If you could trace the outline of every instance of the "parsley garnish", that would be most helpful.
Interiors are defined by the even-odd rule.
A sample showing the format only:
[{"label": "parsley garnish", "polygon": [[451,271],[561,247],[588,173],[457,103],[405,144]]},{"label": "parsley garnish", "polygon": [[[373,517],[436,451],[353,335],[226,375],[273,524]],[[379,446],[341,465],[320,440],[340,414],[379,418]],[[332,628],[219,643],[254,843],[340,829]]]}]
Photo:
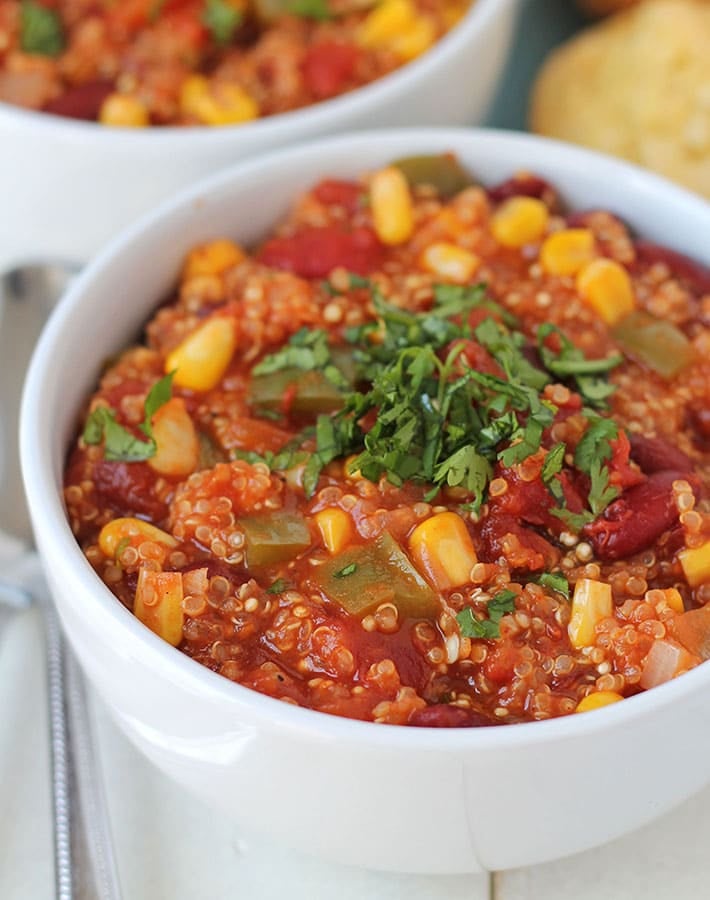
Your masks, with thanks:
[{"label": "parsley garnish", "polygon": [[488,619],[477,619],[471,607],[467,607],[460,611],[456,617],[462,637],[486,639],[496,639],[500,637],[500,621],[504,614],[514,611],[517,594],[511,590],[503,590],[494,596],[487,604]]},{"label": "parsley garnish", "polygon": [[579,442],[575,451],[574,460],[575,466],[585,473],[590,474],[594,461],[604,462],[609,459],[613,453],[609,442],[618,437],[618,428],[614,420],[590,415],[587,429]]},{"label": "parsley garnish", "polygon": [[[618,436],[618,427],[612,419],[603,418],[592,414],[588,416],[589,425],[577,446],[574,456],[574,463],[577,469],[590,477],[590,488],[587,501],[589,509],[576,514],[565,508],[551,509],[551,514],[559,518],[576,533],[602,513],[609,504],[618,494],[618,489],[609,484],[609,471],[604,462],[612,457],[612,448],[609,442]],[[558,469],[556,460],[548,468],[548,461],[556,448],[548,453],[543,467],[542,478],[558,504],[562,505],[565,497],[559,480],[554,480],[554,475],[561,469],[561,460]]]},{"label": "parsley garnish", "polygon": [[332,18],[329,6],[328,0],[288,0],[287,9],[291,14],[305,18],[309,18],[322,21]]},{"label": "parsley garnish", "polygon": [[[558,408],[540,393],[551,380],[551,372],[531,362],[525,336],[511,328],[516,320],[487,295],[484,286],[435,285],[433,307],[425,312],[413,312],[388,303],[375,285],[368,282],[377,321],[344,330],[356,371],[349,382],[334,361],[326,332],[302,329],[280,350],[262,360],[252,371],[258,376],[286,369],[319,370],[343,392],[343,407],[333,414],[320,414],[314,427],[315,449],[309,447],[302,482],[308,497],[316,491],[321,471],[333,460],[353,454],[352,468],[374,483],[384,476],[397,487],[410,480],[430,486],[425,499],[432,500],[442,487],[464,488],[462,506],[479,512],[497,461],[510,468],[541,450],[545,430],[552,424]],[[601,373],[614,364],[612,360],[588,361],[575,347],[563,344],[563,353],[540,352],[542,360],[564,370],[564,375],[587,368]],[[560,443],[547,452],[541,477],[559,504],[565,501],[560,479],[566,447]],[[468,364],[465,350],[468,342],[475,342],[487,350],[502,371],[500,375],[477,371]],[[308,436],[304,432],[295,439],[285,461],[289,463]],[[471,311],[485,309],[491,314],[472,329]],[[595,483],[595,505],[606,496],[597,472]],[[366,390],[352,390],[351,383],[370,385]],[[262,459],[273,468],[278,460]]]},{"label": "parsley garnish", "polygon": [[565,576],[560,573],[544,572],[534,579],[535,583],[548,588],[564,595],[569,601],[570,593],[569,583]]},{"label": "parsley garnish", "polygon": [[357,571],[358,565],[354,562],[347,565],[338,571],[334,572],[334,577],[340,579],[347,577],[354,574]]},{"label": "parsley garnish", "polygon": [[202,18],[203,23],[209,30],[214,40],[218,45],[223,46],[230,44],[236,31],[242,23],[243,13],[225,0],[206,0]]},{"label": "parsley garnish", "polygon": [[144,420],[138,427],[149,440],[144,441],[136,437],[116,421],[116,412],[107,406],[98,406],[87,418],[82,439],[89,445],[96,445],[104,441],[104,455],[106,460],[113,461],[136,462],[146,460],[154,456],[157,448],[152,429],[152,419],[156,412],[171,399],[173,371],[154,384],[147,396],[144,407]]},{"label": "parsley garnish", "polygon": [[[363,289],[372,289],[372,283],[370,279],[356,273],[348,272],[348,277],[349,281],[348,290]],[[326,280],[321,283],[322,288],[331,296],[336,296],[342,292],[335,288],[330,281]]]},{"label": "parsley garnish", "polygon": [[283,578],[279,578],[271,584],[267,590],[266,588],[266,593],[271,594],[279,594],[283,592],[288,589],[288,582]]},{"label": "parsley garnish", "polygon": [[563,443],[559,443],[547,452],[541,471],[541,478],[553,497],[561,504],[564,500],[564,492],[560,481],[556,476],[561,472],[563,465],[567,446]]},{"label": "parsley garnish", "polygon": [[31,0],[22,0],[20,7],[20,46],[25,53],[57,57],[64,48],[65,42],[62,22],[57,12]]},{"label": "parsley garnish", "polygon": [[619,492],[618,488],[609,484],[609,472],[608,467],[603,465],[600,460],[595,460],[592,464],[590,471],[591,484],[588,498],[588,502],[593,516],[595,518],[602,513],[611,502],[618,496]]},{"label": "parsley garnish", "polygon": [[348,380],[333,362],[327,336],[323,330],[302,328],[292,336],[288,344],[275,353],[266,357],[252,369],[252,374],[257,376],[269,374],[291,368],[307,371],[314,370],[322,371],[327,380],[340,389],[346,389],[350,386]]},{"label": "parsley garnish", "polygon": [[[623,354],[616,354],[602,359],[587,359],[584,355],[563,333],[560,329],[549,323],[540,326],[537,333],[538,349],[543,363],[549,372],[561,379],[571,378],[575,383],[576,389],[590,406],[603,409],[607,406],[607,401],[616,388],[603,377],[611,370],[623,362]],[[545,345],[546,338],[553,333],[558,336],[561,348],[558,354]]]}]

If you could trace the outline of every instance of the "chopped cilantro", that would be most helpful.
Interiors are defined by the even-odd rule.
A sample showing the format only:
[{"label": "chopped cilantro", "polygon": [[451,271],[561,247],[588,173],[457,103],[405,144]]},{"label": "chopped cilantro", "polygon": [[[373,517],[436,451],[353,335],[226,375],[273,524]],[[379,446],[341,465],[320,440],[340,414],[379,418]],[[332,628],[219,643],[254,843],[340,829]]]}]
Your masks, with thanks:
[{"label": "chopped cilantro", "polygon": [[279,578],[273,582],[270,587],[266,589],[266,593],[271,594],[279,594],[283,592],[288,589],[288,582],[283,578]]},{"label": "chopped cilantro", "polygon": [[588,499],[589,506],[592,513],[595,518],[602,513],[607,506],[618,496],[619,492],[618,488],[609,484],[609,474],[608,467],[603,465],[601,461],[598,459],[591,464],[590,474],[591,484]]},{"label": "chopped cilantro", "polygon": [[[372,283],[370,279],[353,272],[348,272],[348,290],[363,289],[372,289]],[[320,283],[324,290],[331,296],[336,296],[342,292],[335,288],[330,281],[326,280]]]},{"label": "chopped cilantro", "polygon": [[539,575],[534,581],[538,584],[562,594],[569,600],[570,594],[569,581],[560,573],[545,572]]},{"label": "chopped cilantro", "polygon": [[145,441],[137,438],[117,422],[115,411],[105,406],[98,407],[88,416],[83,433],[84,442],[92,446],[104,442],[104,455],[106,460],[113,461],[136,462],[146,460],[154,456],[157,448],[152,429],[152,418],[158,410],[171,399],[173,371],[154,384],[147,396],[144,407],[144,420],[138,427],[149,440]]},{"label": "chopped cilantro", "polygon": [[[512,467],[540,450],[546,429],[552,424],[558,408],[541,394],[557,367],[565,376],[571,372],[598,372],[599,381],[614,361],[589,361],[563,336],[563,352],[555,355],[541,343],[550,332],[540,331],[540,358],[546,368],[533,364],[525,337],[511,327],[516,320],[486,294],[485,286],[435,285],[433,308],[418,313],[390,304],[375,285],[364,278],[356,284],[369,287],[377,320],[344,330],[350,349],[347,362],[356,368],[349,379],[333,360],[333,352],[324,331],[302,329],[280,350],[262,360],[252,371],[256,377],[285,369],[318,370],[343,392],[342,407],[334,413],[318,415],[314,431],[315,447],[304,450],[305,432],[297,437],[285,458],[266,460],[271,467],[290,462],[295,451],[307,454],[302,483],[308,497],[316,491],[321,471],[333,460],[353,454],[352,467],[373,483],[384,477],[397,487],[410,480],[427,485],[426,500],[432,500],[443,487],[464,489],[461,506],[479,512],[496,462]],[[566,447],[560,443],[547,452],[542,478],[559,505],[564,503],[564,493],[560,479]],[[481,372],[470,366],[465,351],[470,342],[476,342],[492,356],[502,373]],[[492,313],[472,328],[470,312],[482,308]],[[597,472],[596,485],[599,502],[607,495]],[[353,384],[369,386],[362,390],[352,389]],[[556,510],[564,518],[566,509]]]},{"label": "chopped cilantro", "polygon": [[358,567],[357,563],[353,562],[334,573],[334,577],[339,579],[347,577],[352,575],[356,572]]},{"label": "chopped cilantro", "polygon": [[322,21],[332,18],[328,0],[288,0],[287,5],[287,9],[291,14],[305,18],[309,18]]},{"label": "chopped cilantro", "polygon": [[561,471],[563,466],[567,446],[563,443],[558,443],[547,452],[541,471],[541,477],[543,482],[558,503],[564,502],[564,493],[561,482],[557,477]]},{"label": "chopped cilantro", "polygon": [[589,417],[589,426],[580,440],[575,451],[574,462],[576,467],[587,474],[591,473],[592,466],[596,461],[601,462],[608,460],[612,454],[612,449],[609,442],[618,437],[618,428],[614,420],[598,417]]},{"label": "chopped cilantro", "polygon": [[349,382],[337,366],[333,363],[326,333],[321,329],[311,330],[303,327],[291,337],[289,343],[273,354],[266,357],[252,369],[252,374],[257,376],[269,374],[289,368],[294,368],[309,371],[313,370],[322,371],[328,381],[338,388],[345,389],[349,387]]},{"label": "chopped cilantro", "polygon": [[205,0],[205,4],[202,18],[203,24],[207,27],[216,43],[221,46],[228,46],[232,41],[235,33],[241,24],[243,19],[242,12],[226,0]]},{"label": "chopped cilantro", "polygon": [[554,508],[549,510],[550,514],[562,520],[572,532],[579,533],[583,527],[593,521],[594,517],[588,510],[584,510],[580,513],[574,513],[566,508]]},{"label": "chopped cilantro", "polygon": [[519,324],[516,317],[499,304],[482,292],[478,286],[466,286],[446,284],[437,284],[434,288],[435,300],[442,314],[453,315],[476,308],[486,309],[494,314],[507,326],[513,328]]},{"label": "chopped cilantro", "polygon": [[[539,326],[537,334],[538,349],[545,368],[560,379],[572,378],[579,393],[590,406],[597,408],[606,408],[608,399],[615,390],[615,386],[609,383],[604,376],[623,361],[623,357],[620,353],[601,359],[587,359],[584,355],[563,333],[560,329],[549,323]],[[545,339],[552,334],[556,334],[560,342],[560,352],[556,353],[546,346]]]},{"label": "chopped cilantro", "polygon": [[22,0],[20,7],[20,46],[25,53],[56,57],[63,51],[65,44],[62,22],[57,12],[31,0]]},{"label": "chopped cilantro", "polygon": [[488,619],[478,619],[475,615],[472,608],[467,607],[460,611],[456,617],[462,637],[486,639],[496,639],[500,637],[500,621],[504,614],[514,612],[517,594],[511,590],[504,590],[496,594],[487,604]]}]

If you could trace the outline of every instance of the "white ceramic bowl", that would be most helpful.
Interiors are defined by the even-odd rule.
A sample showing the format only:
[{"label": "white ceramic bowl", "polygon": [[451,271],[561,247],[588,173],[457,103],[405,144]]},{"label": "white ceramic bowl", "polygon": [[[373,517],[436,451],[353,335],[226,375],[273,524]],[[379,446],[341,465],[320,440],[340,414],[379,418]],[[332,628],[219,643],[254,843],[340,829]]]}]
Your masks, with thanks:
[{"label": "white ceramic bowl", "polygon": [[243,126],[220,128],[158,128],[139,130],[120,130],[24,110],[0,103],[0,196],[3,205],[0,226],[0,269],[18,261],[50,256],[83,264],[110,236],[137,216],[195,180],[246,157],[322,135],[337,134],[354,129],[408,125],[458,125],[479,123],[485,115],[504,65],[520,0],[477,0],[462,21],[426,54],[395,72],[352,93],[293,112],[262,119]]},{"label": "white ceramic bowl", "polygon": [[385,869],[448,873],[528,865],[582,850],[628,832],[673,806],[710,781],[710,664],[702,666],[672,682],[596,713],[498,728],[440,730],[382,726],[333,717],[284,704],[219,677],[160,640],[128,612],[103,585],[84,558],[69,529],[60,497],[63,461],[77,424],[77,412],[94,385],[103,360],[127,343],[175,281],[183,254],[195,243],[226,232],[247,245],[264,235],[299,193],[325,175],[348,177],[406,154],[454,151],[486,183],[497,182],[524,166],[550,180],[573,207],[614,209],[645,236],[709,262],[710,205],[634,167],[579,149],[523,135],[469,130],[420,129],[359,134],[282,151],[211,178],[124,232],[81,275],[49,323],[34,356],[24,399],[21,432],[25,483],[39,546],[63,624],[86,673],[131,740],[161,769],[239,822],[326,858]]}]

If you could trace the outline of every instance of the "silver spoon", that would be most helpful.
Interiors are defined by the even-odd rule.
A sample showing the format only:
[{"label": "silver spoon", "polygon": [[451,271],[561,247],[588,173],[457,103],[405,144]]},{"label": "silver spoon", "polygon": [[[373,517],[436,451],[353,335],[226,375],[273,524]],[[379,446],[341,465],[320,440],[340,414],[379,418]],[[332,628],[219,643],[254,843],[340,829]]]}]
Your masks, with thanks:
[{"label": "silver spoon", "polygon": [[[120,900],[120,891],[101,776],[82,674],[62,636],[56,612],[36,566],[30,566],[24,579],[21,567],[15,569],[19,576],[8,581],[0,573],[0,638],[6,618],[35,601],[42,615],[46,634],[48,691],[54,820],[55,887],[57,900]],[[32,541],[32,531],[21,482],[17,430],[21,391],[31,352],[48,315],[76,270],[68,264],[47,262],[20,266],[0,276],[0,530],[19,539],[28,551]]]}]

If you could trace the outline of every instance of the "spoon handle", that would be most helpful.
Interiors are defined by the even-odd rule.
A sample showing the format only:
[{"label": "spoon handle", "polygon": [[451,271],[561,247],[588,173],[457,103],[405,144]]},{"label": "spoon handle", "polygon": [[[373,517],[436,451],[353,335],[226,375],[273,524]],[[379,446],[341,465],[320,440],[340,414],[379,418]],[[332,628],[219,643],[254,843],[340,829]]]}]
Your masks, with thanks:
[{"label": "spoon handle", "polygon": [[73,802],[71,749],[69,745],[68,722],[65,705],[65,689],[66,677],[61,633],[55,612],[49,600],[43,598],[39,601],[43,609],[46,632],[51,774],[52,796],[54,811],[54,847],[56,900],[75,900],[73,863],[72,858],[72,826]]},{"label": "spoon handle", "polygon": [[70,740],[74,757],[80,817],[83,827],[81,832],[84,839],[97,900],[120,900],[121,892],[114,852],[103,779],[96,749],[96,737],[90,715],[84,677],[70,649],[65,642],[64,647],[70,732]]},{"label": "spoon handle", "polygon": [[120,889],[113,853],[101,775],[97,762],[82,675],[63,639],[55,609],[44,595],[40,601],[46,625],[52,788],[55,821],[54,836],[56,900],[120,900]]}]

